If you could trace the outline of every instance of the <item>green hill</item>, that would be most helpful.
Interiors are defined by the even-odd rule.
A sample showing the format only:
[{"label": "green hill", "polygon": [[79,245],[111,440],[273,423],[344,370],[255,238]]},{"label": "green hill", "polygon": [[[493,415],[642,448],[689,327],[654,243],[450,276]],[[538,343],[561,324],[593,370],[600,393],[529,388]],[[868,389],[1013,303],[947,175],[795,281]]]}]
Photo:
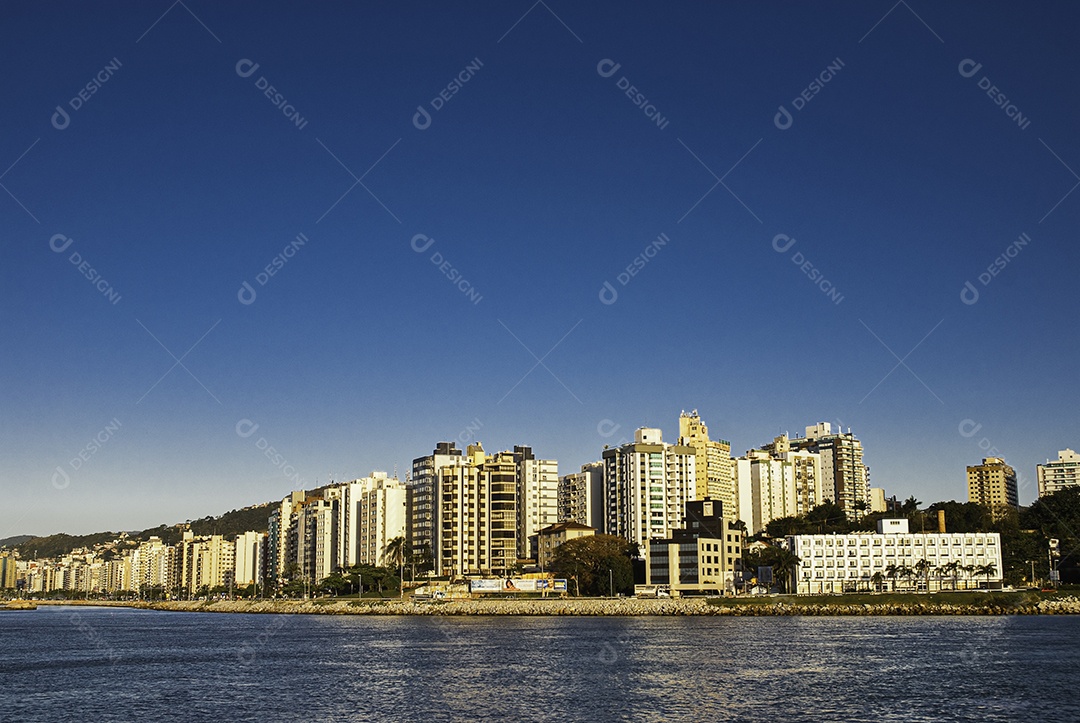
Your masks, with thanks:
[{"label": "green hill", "polygon": [[18,535],[0,539],[0,549],[7,548],[12,548],[17,546],[24,542],[33,538],[33,535]]},{"label": "green hill", "polygon": [[[17,550],[23,559],[60,557],[76,548],[91,547],[114,540],[121,533],[113,532],[100,532],[84,535],[71,535],[63,533],[37,537],[24,535],[0,541],[0,547],[12,540],[10,546]],[[276,503],[271,502],[238,510],[233,510],[216,517],[211,516],[190,521],[190,528],[195,535],[206,535],[217,534],[230,538],[247,531],[266,531],[270,511]],[[182,540],[182,531],[180,525],[161,525],[134,533],[128,533],[130,540],[145,540],[157,535],[167,544],[176,544]]]}]

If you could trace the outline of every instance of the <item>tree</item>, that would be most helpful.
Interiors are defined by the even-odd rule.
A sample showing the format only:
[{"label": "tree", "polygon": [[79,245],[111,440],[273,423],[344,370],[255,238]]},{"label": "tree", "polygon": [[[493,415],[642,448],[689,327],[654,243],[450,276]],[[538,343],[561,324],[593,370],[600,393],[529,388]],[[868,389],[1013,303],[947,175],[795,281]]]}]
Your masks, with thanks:
[{"label": "tree", "polygon": [[797,572],[801,560],[796,554],[785,547],[776,547],[772,564],[774,575],[774,579],[779,579],[781,587],[785,592],[790,592],[790,583],[794,574]]},{"label": "tree", "polygon": [[[398,536],[387,542],[384,552],[384,557],[389,564],[398,568],[399,578],[403,578],[403,567],[407,549],[407,544],[404,536]],[[399,586],[402,593],[403,593],[403,586]]]},{"label": "tree", "polygon": [[940,567],[939,570],[946,575],[950,576],[952,579],[952,589],[955,591],[957,587],[958,580],[957,580],[960,563],[959,561],[954,560]]},{"label": "tree", "polygon": [[782,545],[770,545],[765,547],[751,551],[745,549],[743,560],[743,569],[755,574],[758,567],[771,567],[773,571],[773,578],[786,593],[789,588],[790,579],[797,572],[800,561],[799,557]]},{"label": "tree", "polygon": [[913,571],[920,576],[924,578],[926,592],[929,592],[929,573],[933,566],[925,558],[918,561],[914,566]]},{"label": "tree", "polygon": [[976,575],[982,575],[986,577],[986,587],[989,591],[990,579],[997,571],[995,563],[986,563],[988,564],[976,566],[974,570]]},{"label": "tree", "polygon": [[[972,577],[976,569],[975,565],[962,565],[958,568],[961,570],[968,576],[968,578]],[[965,588],[969,587],[965,583]]]},{"label": "tree", "polygon": [[834,502],[828,501],[811,509],[806,515],[806,519],[814,531],[822,534],[835,532],[844,533],[850,532],[852,528],[846,514],[842,508]]},{"label": "tree", "polygon": [[900,568],[894,563],[890,563],[885,570],[885,575],[891,580],[890,591],[895,593],[896,587],[896,581]]},{"label": "tree", "polygon": [[637,556],[638,546],[620,537],[602,534],[574,538],[555,549],[551,567],[556,576],[574,580],[579,594],[598,596],[609,592],[609,580],[613,582],[615,592],[632,592],[634,581],[631,558]]},{"label": "tree", "polygon": [[911,580],[917,574],[915,569],[906,565],[901,565],[897,574],[903,579],[904,579],[909,587],[911,586]]},{"label": "tree", "polygon": [[993,529],[994,523],[989,508],[979,504],[970,502],[964,503],[953,501],[944,501],[931,504],[927,509],[929,521],[937,532],[943,532],[937,526],[938,511],[945,511],[946,529],[951,533],[985,532]]},{"label": "tree", "polygon": [[875,588],[876,592],[880,593],[884,578],[883,574],[879,570],[871,576],[871,581]]}]

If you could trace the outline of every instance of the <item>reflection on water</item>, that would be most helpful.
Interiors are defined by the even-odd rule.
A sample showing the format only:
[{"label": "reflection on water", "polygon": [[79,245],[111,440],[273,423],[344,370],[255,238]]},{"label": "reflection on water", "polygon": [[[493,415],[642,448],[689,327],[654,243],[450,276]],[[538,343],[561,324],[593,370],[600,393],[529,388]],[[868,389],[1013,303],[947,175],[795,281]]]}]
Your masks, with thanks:
[{"label": "reflection on water", "polygon": [[4,653],[0,663],[0,721],[222,720],[227,721],[341,720],[568,720],[923,721],[1080,720],[1080,697],[1072,680],[1080,666],[1080,617],[740,618],[443,618],[232,615],[79,608],[42,608],[36,611],[6,612],[0,617]]}]

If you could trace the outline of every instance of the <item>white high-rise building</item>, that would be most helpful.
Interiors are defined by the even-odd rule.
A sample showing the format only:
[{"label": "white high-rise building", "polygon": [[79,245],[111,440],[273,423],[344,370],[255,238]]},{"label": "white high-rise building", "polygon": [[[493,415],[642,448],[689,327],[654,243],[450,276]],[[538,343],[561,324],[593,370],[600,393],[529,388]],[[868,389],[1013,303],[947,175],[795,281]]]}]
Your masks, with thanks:
[{"label": "white high-rise building", "polygon": [[787,436],[777,437],[767,450],[752,450],[736,461],[736,474],[738,494],[738,517],[745,523],[750,534],[758,534],[774,519],[793,516],[804,516],[812,509],[825,501],[825,495],[821,456],[816,453],[792,449]]},{"label": "white high-rise building", "polygon": [[406,535],[406,506],[407,490],[404,484],[396,478],[388,478],[385,472],[373,472],[370,476],[360,481],[359,494],[356,499],[359,521],[357,528],[357,559],[360,564],[382,566],[391,564],[385,554],[390,541]]},{"label": "white high-rise building", "polygon": [[305,498],[305,491],[294,491],[287,496],[271,511],[268,522],[267,557],[266,565],[268,569],[270,577],[276,579],[282,576],[290,562],[296,562],[294,545],[290,542],[295,538],[295,531],[292,526],[295,519],[295,513],[304,502]]},{"label": "white high-rise building", "polygon": [[1051,494],[1066,488],[1080,487],[1080,454],[1071,449],[1060,450],[1058,460],[1054,461],[1047,460],[1045,464],[1037,464],[1038,490],[1040,497]]},{"label": "white high-rise building", "polygon": [[696,451],[690,447],[663,443],[661,429],[641,428],[635,431],[635,442],[603,450],[606,516],[604,531],[641,545],[647,545],[649,540],[670,538],[673,530],[683,527],[686,502],[697,499]]},{"label": "white high-rise building", "polygon": [[338,500],[337,535],[337,559],[340,566],[349,568],[359,564],[383,566],[385,548],[390,540],[406,534],[406,506],[407,490],[406,485],[396,478],[389,478],[385,472],[374,471],[367,477],[331,487],[324,491],[324,498]]},{"label": "white high-rise building", "polygon": [[262,584],[263,575],[264,557],[263,553],[266,542],[266,533],[248,531],[237,536],[234,542],[235,580],[236,587],[245,587],[255,584]]},{"label": "white high-rise building", "polygon": [[529,446],[515,446],[513,452],[517,465],[517,556],[522,559],[530,558],[535,560],[538,551],[532,547],[536,542],[536,536],[540,530],[558,522],[558,489],[559,481],[557,460],[537,460]]}]

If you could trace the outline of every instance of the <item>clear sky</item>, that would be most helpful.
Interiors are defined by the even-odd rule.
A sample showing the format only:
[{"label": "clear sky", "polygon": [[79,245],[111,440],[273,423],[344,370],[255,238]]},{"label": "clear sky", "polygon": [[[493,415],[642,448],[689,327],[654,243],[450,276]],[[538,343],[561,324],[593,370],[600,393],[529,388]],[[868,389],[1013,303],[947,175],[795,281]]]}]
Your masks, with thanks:
[{"label": "clear sky", "polygon": [[821,420],[851,428],[863,442],[872,485],[926,502],[966,498],[965,469],[994,448],[1020,471],[1022,503],[1035,498],[1035,465],[1080,442],[1077,396],[1080,143],[1077,136],[1080,7],[1071,2],[1025,3],[587,3],[573,2],[256,4],[165,1],[115,4],[7,2],[0,9],[0,128],[0,536],[145,528],[280,498],[292,488],[407,468],[440,440],[481,441],[489,452],[527,443],[566,474],[647,425],[675,441],[679,411],[698,408],[714,437],[729,439],[736,454]]}]

